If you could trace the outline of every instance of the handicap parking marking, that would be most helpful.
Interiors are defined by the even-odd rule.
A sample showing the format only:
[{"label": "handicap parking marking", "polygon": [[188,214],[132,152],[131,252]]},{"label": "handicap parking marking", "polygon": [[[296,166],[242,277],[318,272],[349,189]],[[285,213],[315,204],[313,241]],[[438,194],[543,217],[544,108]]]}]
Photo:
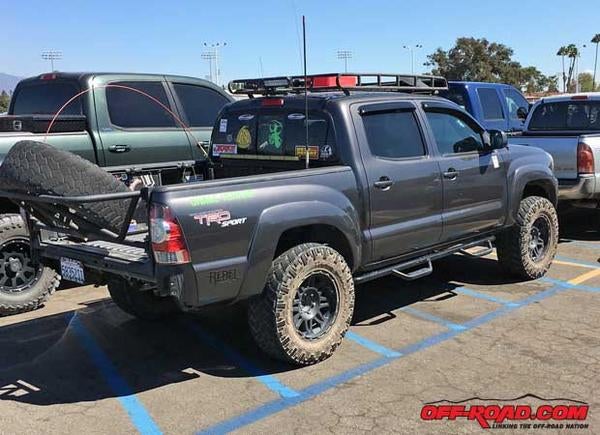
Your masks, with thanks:
[{"label": "handicap parking marking", "polygon": [[76,312],[66,313],[65,318],[69,326],[92,361],[114,393],[129,417],[132,423],[141,434],[151,434],[156,435],[162,433],[158,426],[149,413],[122,376],[119,373],[107,355],[96,341],[92,335],[83,324]]},{"label": "handicap parking marking", "polygon": [[566,257],[561,255],[557,255],[553,261],[555,263],[565,265],[583,267],[589,268],[596,269],[600,268],[600,263],[593,263],[580,260],[569,257]]},{"label": "handicap parking marking", "polygon": [[244,357],[234,349],[208,332],[196,322],[190,320],[186,320],[181,323],[186,326],[202,343],[211,347],[217,350],[232,362],[259,381],[272,391],[282,397],[287,398],[295,397],[300,394],[293,389],[283,384],[276,376],[268,374],[262,369],[255,364]]},{"label": "handicap parking marking", "polygon": [[352,331],[348,330],[345,337],[350,340],[374,352],[389,358],[399,357],[401,354],[380,344],[366,338]]},{"label": "handicap parking marking", "polygon": [[197,434],[224,434],[241,428],[309,400],[339,385],[384,366],[388,365],[392,362],[451,339],[463,333],[524,307],[543,300],[562,292],[566,289],[558,285],[523,299],[511,305],[503,305],[498,309],[469,321],[463,324],[463,329],[451,329],[427,338],[413,344],[397,349],[399,355],[395,357],[383,357],[344,372],[299,391],[299,395],[295,397],[277,399],[210,427],[199,431]]},{"label": "handicap parking marking", "polygon": [[405,307],[401,308],[401,311],[408,313],[417,317],[437,323],[447,328],[447,329],[459,331],[466,329],[463,325],[452,322],[440,317],[431,314],[414,308],[409,306]]}]

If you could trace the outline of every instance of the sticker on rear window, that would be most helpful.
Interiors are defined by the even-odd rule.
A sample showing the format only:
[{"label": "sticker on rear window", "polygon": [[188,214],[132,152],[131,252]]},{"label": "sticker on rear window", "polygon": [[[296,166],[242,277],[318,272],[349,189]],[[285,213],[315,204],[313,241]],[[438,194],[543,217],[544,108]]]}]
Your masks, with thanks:
[{"label": "sticker on rear window", "polygon": [[246,126],[242,126],[238,132],[236,136],[236,140],[235,141],[239,148],[242,149],[247,149],[250,147],[252,140],[250,129]]},{"label": "sticker on rear window", "polygon": [[222,154],[237,154],[237,145],[233,144],[215,144],[214,143],[212,152],[213,156],[218,156]]},{"label": "sticker on rear window", "polygon": [[254,115],[252,114],[243,114],[238,117],[239,122],[240,121],[248,121],[253,119],[254,117]]},{"label": "sticker on rear window", "polygon": [[[319,159],[319,147],[317,146],[309,146],[308,149],[309,155],[309,159],[313,159],[314,160]],[[306,156],[306,147],[302,145],[300,146],[296,146],[295,149],[295,153],[296,157],[305,158]]]},{"label": "sticker on rear window", "polygon": [[305,119],[305,115],[301,113],[291,113],[288,115],[288,119],[293,120],[300,120]]},{"label": "sticker on rear window", "polygon": [[225,133],[227,130],[228,120],[226,119],[222,119],[220,120],[219,131],[221,133]]}]

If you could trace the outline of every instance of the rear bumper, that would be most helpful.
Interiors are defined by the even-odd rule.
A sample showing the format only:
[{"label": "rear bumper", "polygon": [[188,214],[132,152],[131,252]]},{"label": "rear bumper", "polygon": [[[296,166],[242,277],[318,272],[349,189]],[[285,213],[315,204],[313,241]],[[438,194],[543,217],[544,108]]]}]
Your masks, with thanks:
[{"label": "rear bumper", "polygon": [[600,200],[600,175],[594,174],[588,175],[580,175],[578,179],[573,181],[569,180],[559,180],[559,189],[558,194],[561,201],[568,200],[566,201],[577,200]]}]

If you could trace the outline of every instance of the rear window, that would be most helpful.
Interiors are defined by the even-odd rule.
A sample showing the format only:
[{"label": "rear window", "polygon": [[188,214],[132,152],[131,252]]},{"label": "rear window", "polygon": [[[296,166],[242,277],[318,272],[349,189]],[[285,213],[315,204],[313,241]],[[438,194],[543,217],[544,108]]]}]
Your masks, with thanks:
[{"label": "rear window", "polygon": [[212,142],[212,156],[218,156],[225,154],[260,156],[267,158],[305,158],[306,129],[308,125],[309,158],[313,160],[331,161],[336,159],[336,152],[332,129],[326,115],[311,111],[307,122],[304,113],[292,111],[273,110],[257,111],[237,111],[225,112],[217,122],[213,131]]},{"label": "rear window", "polygon": [[541,104],[537,107],[532,115],[529,125],[529,130],[600,130],[600,101],[565,101],[561,102]]},{"label": "rear window", "polygon": [[[13,98],[14,99],[12,115],[31,115],[36,114],[51,115],[56,114],[65,103],[79,92],[77,85],[71,82],[49,81],[44,82],[38,82],[25,85],[19,88]],[[71,102],[60,114],[67,115],[82,115],[82,106],[81,99],[79,98]]]}]

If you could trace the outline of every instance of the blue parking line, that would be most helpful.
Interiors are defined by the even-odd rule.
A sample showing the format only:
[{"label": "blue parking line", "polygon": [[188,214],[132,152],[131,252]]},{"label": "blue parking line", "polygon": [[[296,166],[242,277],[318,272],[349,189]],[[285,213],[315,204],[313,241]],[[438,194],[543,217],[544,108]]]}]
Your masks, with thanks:
[{"label": "blue parking line", "polygon": [[493,320],[520,308],[543,300],[564,290],[561,286],[557,286],[526,298],[511,306],[505,305],[492,312],[474,319],[464,324],[465,328],[461,330],[449,330],[404,347],[397,350],[400,355],[392,358],[384,357],[359,366],[301,390],[299,396],[292,398],[283,398],[272,401],[208,428],[198,432],[198,434],[224,434],[236,430],[311,399],[337,386],[381,367],[385,366],[398,359],[446,341],[464,332],[487,323]]},{"label": "blue parking line", "polygon": [[298,392],[286,386],[273,375],[266,374],[265,371],[246,359],[234,349],[206,331],[195,322],[187,320],[183,323],[205,344],[216,349],[232,362],[259,381],[272,391],[284,398],[290,398],[298,396]]},{"label": "blue parking line", "polygon": [[453,291],[464,295],[473,297],[504,305],[517,306],[518,304],[512,301],[500,298],[487,294],[483,293],[464,287],[459,287],[452,290]]},{"label": "blue parking line", "polygon": [[353,332],[349,330],[346,334],[346,338],[347,338],[368,349],[374,352],[382,355],[389,358],[400,356],[399,353],[384,346],[372,341]]},{"label": "blue parking line", "polygon": [[108,357],[81,321],[76,313],[70,313],[65,316],[70,328],[74,332],[80,343],[102,375],[111,389],[118,397],[117,397],[122,406],[125,410],[136,429],[142,434],[160,434],[162,433],[157,425],[143,405],[139,400],[125,380],[118,372]]},{"label": "blue parking line", "polygon": [[592,292],[600,292],[600,287],[594,287],[581,284],[572,284],[566,281],[556,279],[548,277],[540,278],[540,281],[558,285],[565,288],[581,290]]},{"label": "blue parking line", "polygon": [[426,312],[419,310],[409,306],[401,308],[401,310],[417,317],[437,323],[451,330],[464,330],[465,328],[463,325],[454,323]]}]

